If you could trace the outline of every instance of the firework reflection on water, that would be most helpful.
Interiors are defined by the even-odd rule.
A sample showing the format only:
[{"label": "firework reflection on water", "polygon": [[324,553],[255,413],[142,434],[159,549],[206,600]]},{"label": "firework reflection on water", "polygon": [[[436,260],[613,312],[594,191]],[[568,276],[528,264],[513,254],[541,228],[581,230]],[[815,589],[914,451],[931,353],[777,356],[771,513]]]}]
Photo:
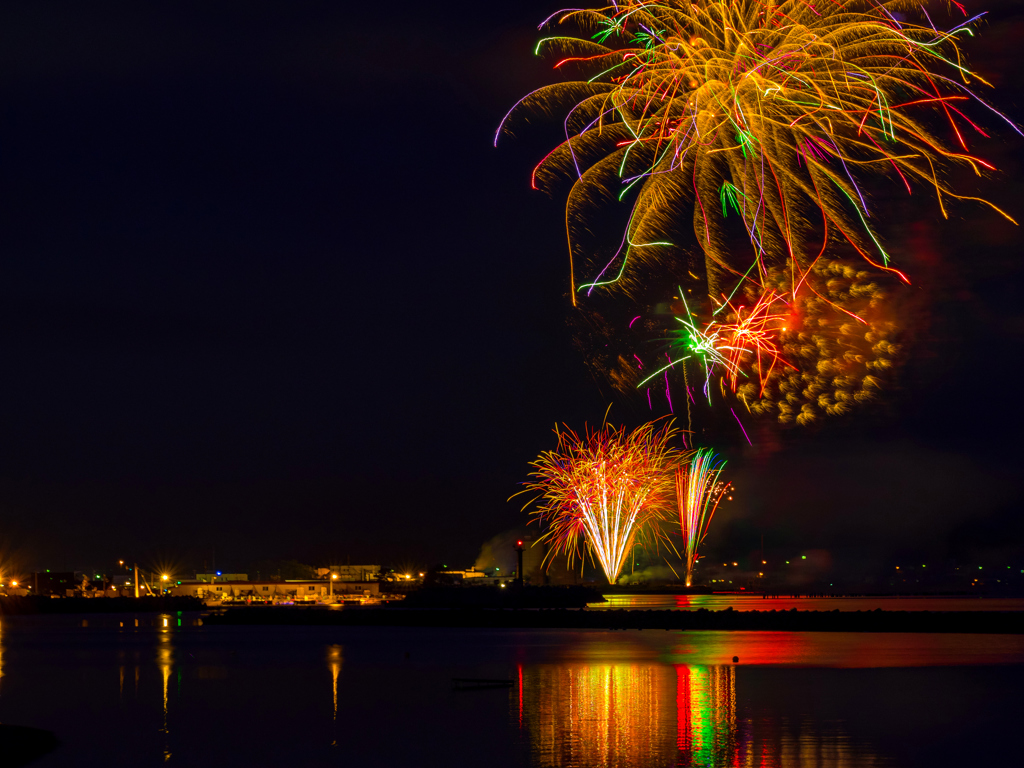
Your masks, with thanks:
[{"label": "firework reflection on water", "polygon": [[737,671],[734,666],[718,665],[647,663],[596,664],[574,663],[520,668],[518,686],[512,697],[513,716],[531,741],[532,763],[545,768],[569,768],[597,766],[801,766],[877,765],[880,759],[861,745],[855,745],[840,727],[804,727],[791,731],[790,724],[737,715]]}]

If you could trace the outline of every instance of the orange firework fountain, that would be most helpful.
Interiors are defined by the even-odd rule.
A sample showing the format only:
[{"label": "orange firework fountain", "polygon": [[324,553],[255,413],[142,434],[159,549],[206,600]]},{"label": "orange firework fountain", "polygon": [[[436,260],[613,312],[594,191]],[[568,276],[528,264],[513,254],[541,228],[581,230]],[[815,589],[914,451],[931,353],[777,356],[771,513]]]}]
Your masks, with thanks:
[{"label": "orange firework fountain", "polygon": [[539,540],[551,544],[544,562],[556,555],[567,554],[570,564],[587,549],[599,562],[609,583],[615,583],[634,544],[653,538],[653,526],[672,499],[672,479],[668,469],[677,459],[677,452],[668,445],[676,430],[669,423],[660,428],[647,424],[631,432],[605,424],[600,429],[588,430],[581,436],[569,429],[557,430],[558,446],[554,451],[545,452],[531,465],[534,469],[524,492],[535,491],[540,494],[531,501],[540,501],[533,515],[545,531]]}]

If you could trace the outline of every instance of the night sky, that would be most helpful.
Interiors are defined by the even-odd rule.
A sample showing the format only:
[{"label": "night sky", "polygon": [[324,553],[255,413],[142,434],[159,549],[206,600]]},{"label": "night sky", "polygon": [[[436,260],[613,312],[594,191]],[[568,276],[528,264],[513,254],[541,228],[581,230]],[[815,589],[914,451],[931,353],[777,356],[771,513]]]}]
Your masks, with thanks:
[{"label": "night sky", "polygon": [[[636,424],[650,417],[646,402],[618,400],[589,374],[570,330],[562,200],[529,190],[529,172],[551,146],[551,125],[525,126],[493,148],[494,129],[514,101],[552,78],[550,63],[531,55],[539,21],[560,6],[531,2],[366,5],[335,3],[6,4],[0,8],[0,312],[0,548],[29,567],[102,568],[120,558],[200,567],[215,549],[218,568],[240,567],[258,558],[470,566],[484,541],[525,521],[514,494],[531,458],[553,444],[553,424],[599,422],[611,401],[611,419]],[[1024,390],[1023,234],[980,205],[954,204],[945,222],[932,195],[921,188],[910,200],[898,199],[881,230],[915,281],[903,369],[881,401],[853,418],[802,430],[748,420],[753,448],[733,426],[707,438],[729,456],[738,493],[708,541],[714,551],[745,554],[764,533],[768,546],[828,550],[844,561],[881,562],[904,556],[996,561],[1023,556],[1020,393]],[[974,66],[998,86],[986,98],[1024,123],[1024,12],[1003,0],[968,5],[993,11],[980,36],[964,44]],[[1024,140],[993,118],[971,148],[1001,170],[977,189],[1024,221],[1021,164]]]}]

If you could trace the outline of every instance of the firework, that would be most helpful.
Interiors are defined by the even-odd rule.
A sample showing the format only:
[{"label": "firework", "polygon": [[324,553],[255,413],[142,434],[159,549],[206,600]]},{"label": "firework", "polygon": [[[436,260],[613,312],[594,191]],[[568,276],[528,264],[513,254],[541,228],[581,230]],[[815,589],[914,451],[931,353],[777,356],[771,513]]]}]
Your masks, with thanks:
[{"label": "firework", "polygon": [[683,557],[686,568],[686,587],[691,586],[693,567],[698,557],[698,549],[706,536],[708,528],[720,501],[730,488],[730,484],[721,482],[720,475],[727,462],[718,458],[711,449],[701,448],[696,450],[688,463],[680,463],[674,471],[676,500],[683,541]]},{"label": "firework", "polygon": [[691,359],[698,360],[704,371],[704,393],[710,400],[710,380],[717,370],[721,370],[723,378],[732,392],[736,392],[739,380],[753,373],[763,384],[778,365],[789,366],[782,358],[777,340],[780,330],[785,332],[789,314],[788,303],[783,296],[771,290],[757,298],[750,310],[743,306],[734,307],[728,298],[721,308],[730,310],[725,320],[713,319],[701,326],[683,298],[678,300],[684,310],[684,317],[674,317],[679,326],[670,330],[668,363],[642,379],[636,387],[641,388],[654,377]]},{"label": "firework", "polygon": [[900,328],[893,318],[879,275],[845,261],[821,258],[794,284],[786,269],[771,269],[762,285],[748,284],[738,299],[726,299],[710,320],[701,321],[680,298],[672,306],[675,323],[655,360],[665,360],[654,367],[637,356],[634,367],[645,374],[634,387],[642,390],[672,373],[686,384],[689,403],[693,369],[699,370],[703,381],[696,388],[710,404],[717,389],[720,397],[738,400],[755,415],[776,415],[781,423],[809,424],[824,415],[846,415],[857,405],[874,399],[898,360]]},{"label": "firework", "polygon": [[851,413],[856,406],[875,399],[898,360],[901,351],[899,326],[892,317],[885,291],[876,274],[843,261],[820,259],[796,287],[784,271],[771,271],[766,281],[767,289],[790,295],[786,326],[776,331],[775,340],[785,365],[778,365],[760,381],[747,381],[736,388],[736,395],[751,412],[760,415],[775,415],[781,423],[808,424],[825,415],[836,416]]},{"label": "firework", "polygon": [[[609,200],[631,198],[632,208],[621,246],[610,260],[600,259],[591,278],[579,286],[573,274],[573,293],[615,283],[630,291],[634,262],[661,259],[685,216],[704,255],[701,278],[711,297],[746,277],[763,278],[772,268],[787,267],[793,276],[803,271],[832,242],[848,241],[871,265],[888,270],[889,258],[872,226],[873,214],[861,185],[866,174],[888,174],[910,192],[916,183],[932,189],[945,216],[945,198],[985,201],[957,194],[943,179],[961,166],[980,174],[991,165],[969,154],[965,128],[986,135],[964,112],[970,102],[1000,116],[968,87],[986,81],[967,69],[958,46],[978,16],[939,32],[918,0],[728,0],[618,0],[604,9],[568,9],[545,21],[559,34],[542,39],[537,48],[560,54],[556,68],[579,69],[582,79],[540,88],[517,104],[530,111],[564,115],[565,139],[534,170],[534,184],[549,185],[563,175],[572,181],[566,211],[571,265],[580,251],[576,236],[591,230],[594,212]],[[946,119],[956,146],[941,139],[927,124],[936,116]],[[750,247],[732,247],[731,230],[749,242]]]},{"label": "firework", "polygon": [[659,428],[650,423],[631,432],[605,424],[600,429],[587,429],[582,436],[567,428],[556,431],[558,442],[556,449],[542,454],[531,465],[534,470],[524,492],[538,492],[533,518],[546,530],[539,540],[550,544],[545,561],[558,554],[566,554],[571,564],[587,550],[598,560],[610,584],[615,582],[634,544],[650,542],[656,534],[654,523],[660,519],[671,497],[671,482],[668,468],[678,455],[668,444],[677,431],[669,423]]}]

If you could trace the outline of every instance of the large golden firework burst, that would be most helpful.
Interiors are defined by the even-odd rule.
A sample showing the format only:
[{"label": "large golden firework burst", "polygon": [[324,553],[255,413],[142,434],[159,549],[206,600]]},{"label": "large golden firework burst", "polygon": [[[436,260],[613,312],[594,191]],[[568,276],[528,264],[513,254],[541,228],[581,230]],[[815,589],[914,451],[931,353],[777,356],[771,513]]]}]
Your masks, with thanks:
[{"label": "large golden firework burst", "polygon": [[[622,0],[600,9],[572,9],[557,13],[544,24],[559,34],[542,39],[537,50],[553,50],[562,56],[556,67],[578,68],[582,79],[543,87],[517,104],[531,112],[564,115],[565,139],[535,169],[535,183],[548,184],[566,175],[572,180],[566,211],[571,260],[586,254],[581,242],[603,203],[630,197],[632,208],[621,247],[609,260],[601,259],[585,280],[573,274],[573,294],[615,283],[629,291],[632,261],[666,256],[667,239],[689,217],[704,259],[695,276],[715,298],[748,275],[762,281],[773,268],[784,267],[795,275],[810,266],[831,241],[848,241],[872,266],[893,269],[872,224],[878,212],[857,181],[866,173],[890,174],[909,191],[918,183],[932,189],[945,215],[945,197],[978,200],[955,193],[943,176],[960,165],[980,174],[988,165],[968,153],[964,128],[978,129],[965,112],[967,102],[985,105],[969,88],[986,82],[966,68],[957,41],[972,34],[970,18],[944,32],[933,27],[923,0],[728,0]],[[938,136],[933,117],[946,119],[955,143]],[[744,232],[751,246],[731,247],[732,232]]]}]

